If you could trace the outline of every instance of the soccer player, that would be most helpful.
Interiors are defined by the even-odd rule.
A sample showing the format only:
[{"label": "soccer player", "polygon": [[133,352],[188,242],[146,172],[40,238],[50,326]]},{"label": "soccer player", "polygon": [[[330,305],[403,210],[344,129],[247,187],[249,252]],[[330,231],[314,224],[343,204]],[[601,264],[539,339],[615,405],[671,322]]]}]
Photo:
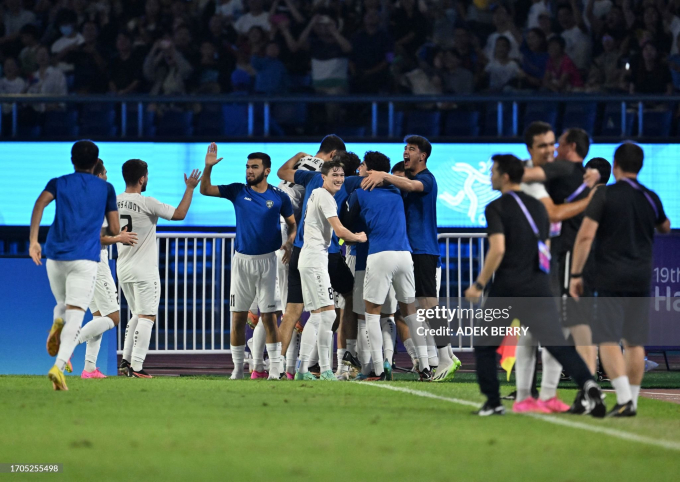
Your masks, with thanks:
[{"label": "soccer player", "polygon": [[100,234],[103,218],[107,219],[109,233],[116,236],[120,230],[114,186],[91,174],[98,160],[99,148],[90,140],[80,140],[71,147],[71,160],[75,169],[74,173],[51,179],[35,203],[31,219],[29,253],[36,265],[41,265],[42,249],[38,241],[39,228],[45,207],[56,200],[56,211],[54,221],[48,234],[45,249],[47,259],[46,266],[51,289],[57,303],[53,312],[53,324],[47,340],[47,350],[50,356],[57,356],[55,365],[47,372],[55,390],[68,390],[63,372],[76,346],[84,315],[94,295],[97,272],[97,264],[100,259]]},{"label": "soccer player", "polygon": [[[271,171],[271,160],[268,154],[257,152],[249,154],[246,166],[246,184],[236,183],[215,186],[211,184],[211,169],[223,159],[217,157],[217,146],[213,142],[209,147],[205,159],[205,168],[200,190],[202,195],[225,198],[233,203],[236,215],[236,231],[235,254],[232,260],[230,299],[230,309],[232,313],[231,347],[234,369],[230,379],[242,379],[245,350],[245,328],[249,309],[256,298],[261,312],[261,320],[266,332],[266,347],[270,362],[269,380],[278,380],[280,376],[281,345],[279,341],[275,315],[276,307],[276,284],[277,258],[275,252],[280,249],[285,252],[281,260],[285,263],[289,259],[296,228],[291,201],[286,193],[268,183],[267,178]],[[285,244],[281,245],[280,215],[286,220],[289,236]]]},{"label": "soccer player", "polygon": [[320,380],[338,381],[331,368],[332,330],[336,317],[333,290],[329,273],[329,249],[333,232],[345,241],[362,243],[367,241],[365,232],[354,234],[343,226],[338,217],[338,208],[334,196],[342,186],[345,176],[344,167],[339,161],[324,162],[321,173],[324,185],[313,190],[306,204],[304,212],[305,235],[303,247],[300,252],[298,266],[300,273],[305,309],[311,313],[302,335],[300,354],[301,365],[295,376],[295,380],[313,380],[317,379],[309,372],[309,358],[315,344],[317,344],[320,369]]},{"label": "soccer player", "polygon": [[[347,202],[347,220],[350,225],[358,218],[365,226],[369,242],[363,285],[363,294],[368,344],[375,374],[378,380],[391,380],[391,360],[386,360],[383,356],[383,336],[380,323],[381,309],[393,285],[396,299],[399,303],[400,310],[409,326],[415,325],[415,291],[414,268],[407,233],[404,205],[401,201],[401,192],[394,185],[386,184],[372,190],[356,189]],[[373,172],[389,173],[390,163],[387,157],[379,153],[367,153],[365,160],[367,168]],[[420,381],[430,381],[432,377],[429,367],[424,367],[420,373]],[[394,306],[387,311],[396,311]]]},{"label": "soccer player", "polygon": [[121,222],[129,231],[138,233],[139,243],[133,246],[119,243],[117,270],[118,279],[133,316],[129,320],[126,330],[122,360],[119,370],[125,371],[129,378],[153,378],[143,368],[160,300],[160,282],[156,233],[156,226],[159,218],[174,221],[184,220],[191,204],[194,191],[201,179],[200,170],[193,170],[189,178],[184,173],[185,192],[177,208],[163,203],[152,197],[142,195],[146,190],[149,180],[148,164],[140,159],[130,159],[123,164],[122,173],[126,186],[125,192],[118,195],[117,200]]},{"label": "soccer player", "polygon": [[[616,392],[617,403],[607,416],[627,417],[636,415],[638,398],[644,371],[644,351],[649,329],[649,297],[652,263],[654,232],[670,233],[670,221],[666,216],[658,195],[638,182],[637,177],[643,165],[644,152],[637,144],[624,143],[615,150],[613,171],[617,183],[598,189],[587,209],[574,246],[574,258],[571,268],[570,294],[576,299],[583,294],[583,269],[592,244],[595,240],[595,286],[597,290],[597,314],[593,322],[593,341],[600,346],[600,358]],[[625,357],[618,344],[623,340]]]},{"label": "soccer player", "polygon": [[[105,219],[101,235],[101,243],[102,247],[98,265],[94,297],[90,305],[93,319],[84,326],[80,332],[78,343],[87,343],[85,355],[85,366],[81,375],[82,379],[106,378],[96,366],[97,359],[101,344],[102,334],[118,325],[120,319],[116,285],[113,279],[109,265],[109,258],[107,246],[117,243],[121,243],[132,246],[137,243],[137,233],[127,232],[127,225],[117,236],[108,236],[106,230],[108,224]],[[92,174],[107,182],[107,171],[102,160],[98,159]]]},{"label": "soccer player", "polygon": [[[541,202],[521,192],[520,185],[524,169],[521,161],[512,155],[497,155],[492,158],[494,162],[491,178],[493,188],[504,195],[487,205],[485,212],[488,225],[489,248],[484,265],[475,283],[465,291],[466,299],[477,302],[487,284],[491,284],[485,309],[506,308],[498,298],[512,298],[512,312],[510,319],[519,318],[520,322],[531,330],[532,334],[569,372],[585,395],[589,413],[597,417],[603,417],[607,411],[601,399],[601,390],[595,382],[586,365],[573,346],[565,346],[565,341],[559,324],[557,311],[549,285],[549,258],[546,254],[549,234],[549,223],[546,210]],[[489,335],[476,338],[475,349],[478,383],[487,400],[477,413],[481,416],[505,414],[500,399],[497,372],[496,351],[502,340],[500,336]],[[493,323],[502,325],[510,323],[499,316]]]},{"label": "soccer player", "polygon": [[[404,164],[408,178],[392,175],[387,172],[371,172],[362,183],[362,189],[369,189],[386,182],[395,186],[404,192],[404,203],[406,214],[408,240],[411,248],[415,276],[416,296],[419,308],[425,310],[438,306],[439,282],[441,278],[441,266],[437,232],[436,208],[437,192],[437,184],[433,174],[427,168],[427,162],[432,152],[432,144],[422,136],[412,135],[405,137]],[[421,373],[430,373],[430,361],[437,364],[436,379],[447,380],[453,377],[461,362],[452,354],[450,343],[434,348],[431,340],[429,345],[416,328],[424,324],[414,320],[414,326],[409,325],[410,334],[416,345]]]}]

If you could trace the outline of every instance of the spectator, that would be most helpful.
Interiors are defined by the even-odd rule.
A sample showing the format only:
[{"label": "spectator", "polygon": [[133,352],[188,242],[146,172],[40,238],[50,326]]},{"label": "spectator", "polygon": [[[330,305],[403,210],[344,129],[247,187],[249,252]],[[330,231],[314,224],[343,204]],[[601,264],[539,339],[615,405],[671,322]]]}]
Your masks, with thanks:
[{"label": "spectator", "polygon": [[194,73],[193,86],[194,93],[201,94],[215,94],[228,92],[230,89],[229,75],[233,66],[233,62],[229,62],[225,59],[221,59],[215,46],[209,42],[202,42],[200,50],[201,57],[199,64]]},{"label": "spectator", "polygon": [[532,4],[529,10],[526,25],[528,29],[539,28],[539,18],[542,13],[550,17],[550,11],[549,4],[548,0],[531,0]]},{"label": "spectator", "polygon": [[[20,70],[16,59],[9,57],[4,60],[3,69],[4,76],[0,80],[0,95],[11,94],[20,94],[25,92],[27,86],[25,80],[20,75]],[[6,115],[12,112],[12,104],[2,104],[2,114]]]},{"label": "spectator", "polygon": [[539,27],[544,33],[547,40],[549,40],[556,35],[552,29],[552,19],[548,13],[540,13],[538,19]]},{"label": "spectator", "polygon": [[566,41],[560,36],[556,36],[548,41],[548,51],[549,57],[546,68],[546,72],[543,84],[544,89],[554,92],[566,92],[583,87],[582,79],[578,70],[569,56],[565,54]]},{"label": "spectator", "polygon": [[279,58],[280,52],[279,46],[274,42],[269,42],[266,46],[264,56],[254,55],[251,60],[251,64],[256,72],[254,92],[269,95],[273,95],[285,93],[288,81],[288,73],[285,66]]},{"label": "spectator", "polygon": [[21,0],[6,0],[5,5],[6,9],[3,16],[4,32],[4,36],[0,37],[0,52],[13,56],[18,54],[21,48],[19,37],[21,29],[25,26],[36,22],[36,18],[34,13],[23,9]]},{"label": "spectator", "polygon": [[533,89],[537,89],[541,87],[544,79],[548,59],[547,46],[547,40],[543,31],[539,28],[533,28],[527,32],[526,37],[521,47],[522,61],[521,66],[527,86]]},{"label": "spectator", "polygon": [[243,5],[242,0],[216,0],[215,14],[218,15],[231,18],[233,22],[238,19],[241,15],[243,11]]},{"label": "spectator", "polygon": [[461,66],[474,74],[479,70],[480,64],[478,61],[480,49],[479,44],[479,39],[475,36],[471,35],[468,29],[463,26],[459,26],[454,30],[453,49],[457,54],[461,61]]},{"label": "spectator", "polygon": [[185,25],[180,25],[174,29],[173,42],[176,49],[193,67],[197,66],[200,60],[200,53],[194,42],[189,28]]},{"label": "spectator", "polygon": [[425,41],[428,34],[428,25],[426,19],[416,6],[416,0],[401,0],[398,8],[395,9],[391,18],[391,29],[393,37],[395,40],[395,49],[399,54],[407,56],[414,56],[416,52]]},{"label": "spectator", "polygon": [[672,37],[664,31],[664,27],[658,9],[653,5],[649,5],[644,8],[644,12],[641,19],[638,17],[633,17],[634,21],[633,25],[629,25],[629,29],[634,30],[635,37],[639,46],[650,41],[663,48],[666,54],[672,49]]},{"label": "spectator", "polygon": [[624,70],[622,66],[621,54],[616,39],[606,34],[602,39],[603,48],[603,52],[594,60],[589,72],[586,88],[588,92],[621,93],[623,86],[623,80]]},{"label": "spectator", "polygon": [[589,37],[586,32],[586,28],[581,15],[579,11],[573,7],[575,0],[572,0],[572,5],[567,4],[563,4],[558,7],[558,13],[557,17],[559,25],[563,30],[560,35],[565,40],[566,44],[565,52],[579,70],[585,71],[590,66],[591,50],[591,42]]},{"label": "spectator", "polygon": [[465,95],[473,93],[474,87],[474,76],[472,72],[462,66],[462,61],[460,55],[454,50],[444,50],[439,56],[435,58],[435,66],[438,70],[438,75],[441,81],[442,92],[448,94]]},{"label": "spectator", "polygon": [[279,45],[280,51],[280,58],[286,67],[290,75],[291,79],[296,79],[296,84],[304,84],[309,72],[310,58],[307,52],[298,48],[297,40],[303,32],[306,25],[302,16],[294,16],[292,21],[285,15],[272,17],[272,29],[269,36]]},{"label": "spectator", "polygon": [[[459,14],[454,5],[454,0],[443,0],[433,4],[431,9],[428,11],[432,26],[431,38],[435,44],[442,48],[451,48],[453,44],[453,35],[456,24],[459,18]],[[455,2],[456,5],[460,2]]]},{"label": "spectator", "polygon": [[521,33],[514,23],[506,7],[502,5],[498,5],[494,11],[493,16],[493,21],[496,31],[488,36],[484,52],[486,58],[490,60],[494,58],[497,45],[497,39],[504,36],[510,44],[510,49],[509,58],[516,59],[520,59],[519,44],[521,40]]},{"label": "spectator", "polygon": [[671,75],[668,66],[659,59],[657,46],[652,42],[648,42],[643,46],[641,55],[633,64],[631,72],[631,77],[629,89],[631,94],[671,94],[673,90]]},{"label": "spectator", "polygon": [[118,35],[116,42],[117,55],[111,60],[108,80],[109,92],[121,95],[126,95],[140,91],[142,84],[142,68],[144,59],[139,49],[133,51],[132,44],[132,40],[129,34],[122,30]]},{"label": "spectator", "polygon": [[172,20],[166,15],[162,14],[160,0],[146,0],[144,8],[144,15],[133,20],[128,24],[128,28],[135,30],[141,42],[147,46],[153,44],[162,37],[170,33]]},{"label": "spectator", "polygon": [[249,9],[248,13],[239,18],[233,26],[239,35],[246,35],[254,26],[258,26],[267,32],[269,32],[271,28],[268,12],[263,10],[263,4],[262,0],[248,0],[248,5]]},{"label": "spectator", "polygon": [[350,59],[350,70],[352,74],[352,91],[359,93],[376,93],[387,90],[390,88],[389,63],[393,54],[393,43],[389,34],[384,30],[380,28],[380,16],[377,10],[368,10],[364,16],[364,28],[352,37],[352,53]]},{"label": "spectator", "polygon": [[512,47],[512,43],[508,37],[504,36],[497,36],[494,54],[492,59],[486,66],[484,70],[489,82],[489,92],[501,92],[511,87],[513,81],[517,79],[522,75],[522,71],[516,61],[510,58],[510,54]]},{"label": "spectator", "polygon": [[37,58],[37,51],[40,46],[38,39],[39,33],[38,29],[33,25],[30,24],[23,26],[20,32],[20,37],[23,47],[20,52],[19,57],[22,72],[24,76],[27,76],[34,72],[38,69]]},{"label": "spectator", "polygon": [[107,61],[105,60],[102,47],[98,44],[98,30],[95,23],[88,21],[83,26],[82,31],[84,42],[72,55],[74,66],[74,83],[73,88],[75,92],[80,94],[87,93],[105,93],[107,90]]},{"label": "spectator", "polygon": [[[680,92],[680,54],[675,54],[669,56],[668,61],[674,89],[675,93]],[[676,40],[676,44],[680,44],[680,37]]]},{"label": "spectator", "polygon": [[204,38],[205,40],[210,42],[215,45],[221,58],[226,58],[226,56],[232,49],[232,45],[236,43],[238,36],[229,18],[217,15],[215,15],[210,18],[208,25],[208,31]]},{"label": "spectator", "polygon": [[152,83],[150,94],[180,95],[186,93],[186,82],[192,73],[193,69],[187,60],[176,50],[174,45],[170,39],[164,39],[155,42],[153,47],[147,56],[143,66],[143,70],[145,78]]},{"label": "spectator", "polygon": [[587,5],[586,10],[586,16],[590,24],[593,35],[597,46],[601,45],[602,38],[606,35],[610,36],[618,43],[620,52],[624,55],[628,51],[630,39],[629,30],[626,24],[625,17],[622,9],[618,5],[613,5],[602,20],[594,15],[594,7],[595,3],[591,0]]},{"label": "spectator", "polygon": [[[37,52],[37,60],[38,68],[32,75],[29,81],[29,85],[27,92],[31,94],[54,95],[67,95],[67,84],[65,75],[61,70],[51,65],[51,59],[49,50],[47,46],[41,46]],[[63,104],[32,104],[33,108],[40,113],[49,110],[63,109]]]},{"label": "spectator", "polygon": [[51,50],[55,57],[58,67],[65,73],[69,73],[73,71],[74,65],[67,57],[78,49],[78,47],[84,43],[84,38],[77,30],[77,15],[73,10],[61,9],[57,15],[57,25],[62,36],[52,45]]}]

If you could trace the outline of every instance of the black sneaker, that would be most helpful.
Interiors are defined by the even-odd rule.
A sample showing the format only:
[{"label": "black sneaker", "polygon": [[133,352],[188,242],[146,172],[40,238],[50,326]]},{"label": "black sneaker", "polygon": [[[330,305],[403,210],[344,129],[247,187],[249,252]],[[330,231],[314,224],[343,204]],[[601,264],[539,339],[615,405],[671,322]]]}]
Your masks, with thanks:
[{"label": "black sneaker", "polygon": [[636,411],[631,400],[625,404],[616,404],[612,410],[606,414],[607,418],[612,417],[632,417],[636,416]]},{"label": "black sneaker", "polygon": [[[512,401],[516,400],[517,393],[518,392],[514,391],[505,396],[501,396],[501,399],[504,400],[512,400]],[[536,398],[535,396],[534,398]]]},{"label": "black sneaker", "polygon": [[136,371],[130,366],[127,372],[127,376],[131,378],[154,378],[144,370]]},{"label": "black sneaker", "polygon": [[355,369],[355,370],[360,371],[362,367],[360,361],[355,357],[348,351],[344,354],[342,361],[342,365],[348,366]]},{"label": "black sneaker", "polygon": [[383,371],[380,376],[376,375],[373,371],[371,374],[366,380],[367,381],[373,381],[371,382],[380,381],[385,381],[387,380],[385,371]]},{"label": "black sneaker", "polygon": [[321,372],[320,367],[318,363],[317,363],[314,365],[309,367],[308,370],[310,372],[316,377],[318,378],[319,377]]},{"label": "black sneaker", "polygon": [[596,418],[604,418],[606,415],[606,406],[603,401],[602,392],[599,386],[592,380],[587,382],[584,387],[585,399],[585,404],[588,408],[587,413]]},{"label": "black sneaker", "polygon": [[127,371],[130,366],[130,364],[127,360],[123,359],[118,369],[120,375],[127,375]]},{"label": "black sneaker", "polygon": [[431,370],[427,368],[419,372],[419,381],[424,382],[431,382],[433,377],[432,371]]},{"label": "black sneaker", "polygon": [[496,405],[492,405],[488,400],[479,410],[472,413],[479,416],[505,415],[505,409],[502,404]]},{"label": "black sneaker", "polygon": [[607,376],[605,372],[599,371],[596,373],[597,377],[598,383],[603,382],[610,382],[610,380]]},{"label": "black sneaker", "polygon": [[566,373],[563,371],[560,376],[560,382],[567,382],[572,380],[571,376]]},{"label": "black sneaker", "polygon": [[586,413],[586,408],[584,394],[583,390],[579,390],[575,398],[573,403],[567,412],[567,413],[577,415],[581,415]]}]

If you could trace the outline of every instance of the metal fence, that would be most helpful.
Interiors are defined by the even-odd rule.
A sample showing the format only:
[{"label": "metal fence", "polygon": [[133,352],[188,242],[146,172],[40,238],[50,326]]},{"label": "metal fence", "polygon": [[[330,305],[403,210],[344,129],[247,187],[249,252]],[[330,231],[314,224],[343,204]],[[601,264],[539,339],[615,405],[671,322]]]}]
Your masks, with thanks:
[{"label": "metal fence", "polygon": [[[230,353],[228,337],[231,321],[227,294],[230,286],[230,269],[233,256],[235,234],[201,233],[158,233],[159,266],[161,273],[161,302],[153,330],[149,353],[166,354],[189,354]],[[437,236],[444,246],[445,254],[442,260],[442,281],[440,303],[450,309],[464,302],[463,292],[465,288],[473,283],[484,261],[485,233],[451,233]],[[118,324],[118,354],[122,353],[125,326],[131,315],[129,308],[120,314],[125,323]],[[472,339],[459,336],[455,351],[469,351],[473,348]],[[122,309],[126,305],[120,285],[118,291]]]}]

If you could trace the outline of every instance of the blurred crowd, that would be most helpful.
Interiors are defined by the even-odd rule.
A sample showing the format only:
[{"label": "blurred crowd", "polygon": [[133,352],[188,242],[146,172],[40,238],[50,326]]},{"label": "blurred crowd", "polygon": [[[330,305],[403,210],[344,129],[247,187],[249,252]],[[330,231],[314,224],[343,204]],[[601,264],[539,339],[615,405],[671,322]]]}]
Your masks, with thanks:
[{"label": "blurred crowd", "polygon": [[210,94],[223,93],[278,94],[312,92],[331,95],[357,93],[469,94],[531,91],[668,94],[680,91],[680,0],[372,0],[3,0],[0,12],[0,93],[85,94]]}]

